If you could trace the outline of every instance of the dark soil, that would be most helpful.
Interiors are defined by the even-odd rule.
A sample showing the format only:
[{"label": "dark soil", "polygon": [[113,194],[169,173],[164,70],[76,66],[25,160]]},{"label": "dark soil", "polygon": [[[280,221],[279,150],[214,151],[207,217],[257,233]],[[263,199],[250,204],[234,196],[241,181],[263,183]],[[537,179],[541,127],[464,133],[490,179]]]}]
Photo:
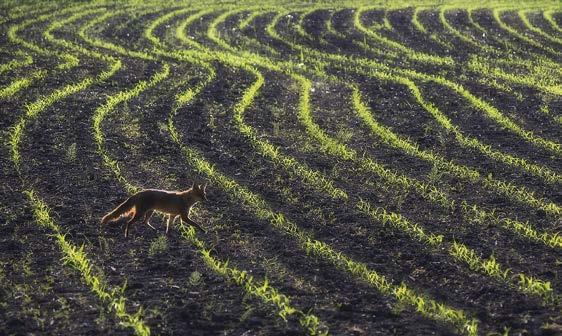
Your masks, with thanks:
[{"label": "dark soil", "polygon": [[[0,209],[0,335],[58,334],[133,334],[132,329],[120,326],[117,317],[83,282],[79,273],[61,261],[62,254],[50,232],[38,225],[23,191],[31,188],[49,207],[51,216],[72,244],[83,247],[95,270],[112,289],[127,283],[124,293],[130,314],[143,307],[143,318],[154,335],[303,335],[297,316],[281,320],[274,305],[246,294],[242,288],[209,269],[196,249],[175,227],[165,236],[163,219],[155,215],[151,223],[158,229],[134,225],[125,239],[122,222],[100,228],[99,219],[128,196],[125,187],[104,163],[93,134],[93,116],[106,99],[157,73],[165,62],[171,66],[170,77],[111,111],[102,122],[105,152],[118,163],[123,178],[140,188],[187,189],[192,182],[205,183],[208,177],[200,175],[171,138],[167,126],[176,95],[200,82],[206,76],[198,66],[169,59],[145,60],[88,45],[76,32],[94,16],[88,16],[56,32],[55,36],[116,57],[122,60],[122,68],[109,80],[53,103],[27,123],[20,148],[23,166],[16,172],[6,140],[0,150]],[[266,82],[245,115],[245,122],[264,140],[278,147],[280,152],[323,174],[351,196],[345,203],[331,198],[256,150],[233,121],[234,108],[253,81],[250,73],[215,61],[216,79],[172,119],[185,145],[196,150],[219,171],[265,201],[273,209],[336,250],[384,276],[393,284],[405,283],[413,290],[478,318],[480,334],[509,328],[514,335],[555,335],[562,322],[559,303],[545,303],[507,283],[484,275],[453,259],[445,250],[432,248],[387,225],[369,219],[355,207],[359,199],[400,214],[431,232],[444,235],[447,241],[461,241],[483,258],[492,257],[515,274],[521,272],[550,282],[555,293],[559,294],[562,252],[491,225],[470,223],[457,209],[451,212],[410,189],[395,187],[372,172],[322,151],[321,144],[307,132],[298,115],[299,90],[289,76],[260,68]],[[453,327],[420,315],[324,260],[308,254],[296,240],[256,216],[256,209],[211,182],[207,202],[197,205],[193,218],[208,230],[197,235],[211,250],[212,256],[252,275],[258,282],[266,279],[298,309],[316,315],[333,335],[455,335]],[[353,111],[349,89],[310,75],[315,87],[310,100],[314,122],[330,137],[395,172],[437,186],[458,203],[464,200],[500,215],[529,221],[538,229],[552,233],[562,230],[561,219],[519,204],[481,186],[433,171],[432,166],[381,142]],[[453,161],[528,188],[559,205],[561,200],[560,187],[492,160],[475,151],[464,149],[418,104],[405,87],[331,66],[326,71],[358,84],[377,120],[408,139]],[[454,92],[432,84],[417,82],[425,98],[447,114],[461,131],[501,150],[561,173],[561,160],[496,125]],[[370,57],[349,40],[365,38],[353,26],[351,10],[338,8],[313,12],[302,23],[311,40],[296,35],[297,12],[280,20],[276,30],[285,39],[309,48],[356,57]],[[4,140],[24,113],[26,105],[64,86],[105,71],[105,62],[79,54],[80,66],[66,70],[54,70],[60,59],[32,53],[35,63],[7,74],[14,78],[32,69],[48,69],[49,75],[0,105],[0,130]],[[528,98],[523,101],[473,80],[468,74],[461,84],[537,135],[560,142],[560,126],[539,111],[543,97],[533,88],[518,88]],[[385,13],[395,29],[383,35],[425,53],[466,61],[463,42],[449,37],[435,23],[437,11],[425,11],[419,18],[436,34],[446,38],[455,49],[449,50],[411,26],[412,7]],[[94,31],[96,37],[132,50],[152,51],[142,32],[152,20],[177,8],[171,7],[140,14],[132,12],[114,16]],[[233,28],[249,13],[242,13],[219,25],[221,37],[236,47],[252,40],[279,51],[273,59],[298,59],[301,54],[287,43],[270,37],[264,29],[275,14],[262,14],[243,32]],[[212,50],[219,47],[205,35],[210,23],[223,11],[218,10],[191,25],[185,33]],[[452,80],[465,71],[460,67],[436,70],[435,66],[380,58],[385,64],[439,73]],[[187,12],[154,31],[172,49],[186,49],[173,34]],[[498,35],[493,39],[518,42],[496,27],[489,11],[475,11],[475,20]],[[62,51],[41,38],[47,22],[22,30],[21,37],[47,48]],[[364,24],[381,23],[385,12],[376,10],[365,13]],[[452,22],[468,32],[467,13],[460,11]],[[329,34],[324,25],[328,19],[348,40]],[[549,55],[526,45],[520,55]],[[2,36],[2,57],[9,60],[8,41]],[[521,30],[510,11],[505,20]],[[539,17],[531,16],[532,21],[547,26]],[[551,109],[560,114],[555,101]],[[378,42],[364,40],[376,48]]]}]

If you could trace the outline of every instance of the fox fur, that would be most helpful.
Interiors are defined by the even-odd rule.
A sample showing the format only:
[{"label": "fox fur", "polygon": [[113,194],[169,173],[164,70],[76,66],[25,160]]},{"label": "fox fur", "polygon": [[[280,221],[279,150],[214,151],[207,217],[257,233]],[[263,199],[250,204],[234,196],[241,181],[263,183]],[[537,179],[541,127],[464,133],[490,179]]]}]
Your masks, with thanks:
[{"label": "fox fur", "polygon": [[130,224],[138,220],[142,223],[154,228],[149,221],[155,211],[157,211],[168,214],[166,229],[166,233],[168,233],[170,222],[174,223],[178,217],[184,222],[194,226],[204,232],[206,232],[203,228],[189,217],[190,211],[194,204],[200,201],[207,200],[206,193],[206,186],[194,185],[190,188],[183,191],[171,191],[152,189],[146,189],[138,192],[128,198],[113,210],[104,216],[101,221],[102,226],[119,219],[124,216],[129,217],[125,229],[125,237],[127,237]]}]

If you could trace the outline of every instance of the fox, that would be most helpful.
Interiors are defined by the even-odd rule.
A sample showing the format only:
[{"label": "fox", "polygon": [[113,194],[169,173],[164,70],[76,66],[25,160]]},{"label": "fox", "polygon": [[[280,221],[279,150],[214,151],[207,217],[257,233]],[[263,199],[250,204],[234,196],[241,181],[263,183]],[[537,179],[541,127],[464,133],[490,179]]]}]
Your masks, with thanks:
[{"label": "fox", "polygon": [[151,228],[155,229],[149,222],[154,212],[157,211],[167,214],[166,234],[168,234],[170,223],[174,224],[177,218],[197,228],[205,233],[206,231],[197,223],[190,219],[189,215],[192,207],[197,203],[201,201],[208,201],[206,194],[206,183],[204,186],[192,184],[192,187],[183,191],[170,191],[155,189],[144,189],[134,194],[128,198],[113,210],[105,215],[101,220],[101,227],[122,217],[130,217],[126,223],[125,232],[125,238],[128,234],[129,227],[134,221],[141,220],[141,224],[146,224]]}]

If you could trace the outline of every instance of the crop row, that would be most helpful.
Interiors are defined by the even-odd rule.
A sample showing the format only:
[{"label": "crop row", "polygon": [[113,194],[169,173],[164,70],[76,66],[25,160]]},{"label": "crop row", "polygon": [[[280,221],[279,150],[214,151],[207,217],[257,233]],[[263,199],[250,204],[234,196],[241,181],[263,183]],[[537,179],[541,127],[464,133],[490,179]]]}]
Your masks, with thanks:
[{"label": "crop row", "polygon": [[431,82],[445,87],[457,92],[462,97],[466,99],[473,107],[483,111],[493,120],[542,147],[549,148],[557,153],[560,145],[543,139],[531,139],[533,135],[522,129],[506,117],[496,108],[473,94],[462,86],[443,77],[434,75],[430,75],[411,69],[399,69],[366,59],[358,58],[351,58],[341,54],[330,54],[318,51],[301,44],[297,44],[289,40],[285,40],[275,32],[275,18],[268,26],[267,31],[271,36],[290,45],[294,48],[296,52],[303,53],[316,63],[316,68],[324,66],[316,60],[321,59],[333,66],[337,66],[349,73],[355,73],[377,78],[384,74],[388,78],[395,80],[405,77],[411,79],[409,87],[418,101],[439,123],[446,130],[453,133],[455,139],[461,146],[474,149],[491,158],[505,164],[519,168],[542,178],[549,183],[560,183],[561,179],[560,175],[545,167],[531,163],[527,160],[495,149],[491,146],[483,143],[475,138],[467,136],[454,125],[448,117],[431,104],[424,103],[423,96],[416,94],[417,89],[412,81]]},{"label": "crop row", "polygon": [[[251,87],[246,92],[243,97],[240,103],[237,105],[238,107],[247,105],[248,103],[249,98],[247,97],[251,97],[253,94],[261,84],[261,80],[257,79],[259,80]],[[495,263],[491,262],[487,265],[492,265]],[[216,35],[214,38],[216,39]],[[458,245],[454,245],[457,246],[458,248]],[[213,36],[210,37],[213,38]],[[220,57],[223,58],[225,57]],[[259,79],[259,74],[258,77]]]},{"label": "crop row", "polygon": [[[117,180],[131,193],[138,189],[125,179],[118,164],[105,149],[102,128],[104,117],[122,103],[128,101],[164,80],[169,75],[168,58],[205,69],[208,75],[195,86],[175,95],[175,107],[170,112],[167,125],[170,137],[181,150],[188,164],[222,189],[234,201],[242,203],[257,218],[268,221],[275,229],[298,242],[303,250],[326,261],[426,317],[452,324],[462,332],[476,335],[478,322],[461,310],[450,307],[414,290],[402,282],[399,286],[377,272],[314,237],[313,233],[300,228],[284,214],[276,211],[263,199],[217,169],[201,153],[184,142],[173,121],[180,110],[189,109],[191,101],[216,79],[213,61],[251,74],[254,81],[243,93],[233,110],[233,120],[237,129],[260,155],[276,163],[292,176],[318,192],[353,205],[369,218],[402,232],[427,245],[429,250],[446,250],[450,257],[463,263],[471,270],[480,272],[526,293],[537,295],[549,304],[557,301],[557,295],[549,282],[505,268],[492,257],[484,259],[468,246],[437,233],[429,233],[421,226],[396,213],[355,198],[324,174],[299,161],[268,141],[244,120],[244,113],[253,103],[265,83],[264,70],[288,77],[297,85],[299,97],[297,109],[299,120],[310,138],[318,142],[323,153],[353,164],[362,170],[376,174],[389,185],[416,192],[426,200],[450,211],[460,209],[468,221],[490,221],[531,240],[556,248],[562,247],[562,237],[555,233],[541,232],[528,223],[496,216],[495,209],[453,200],[439,188],[396,171],[372,159],[362,156],[354,149],[329,135],[314,121],[310,102],[315,80],[327,81],[345,88],[350,92],[349,104],[373,133],[388,145],[471,183],[475,183],[512,200],[543,211],[554,218],[560,215],[560,206],[514,183],[499,180],[476,169],[456,163],[428,150],[423,150],[415,143],[397,134],[374,118],[362,95],[360,86],[345,77],[332,75],[326,70],[330,67],[382,81],[396,82],[408,88],[415,100],[447,130],[461,146],[477,150],[483,155],[541,178],[549,184],[559,184],[562,179],[554,170],[496,149],[464,134],[446,115],[424,97],[417,84],[428,82],[451,89],[469,105],[482,112],[490,119],[531,144],[556,156],[560,154],[560,145],[524,129],[496,108],[458,83],[439,75],[432,75],[409,68],[400,68],[362,58],[321,52],[280,34],[276,29],[280,21],[294,10],[274,7],[232,8],[215,17],[204,34],[218,49],[212,48],[185,34],[189,25],[218,10],[211,8],[193,12],[177,26],[173,36],[190,49],[170,48],[155,35],[154,31],[192,10],[184,8],[165,14],[152,21],[142,35],[154,45],[152,51],[135,50],[94,37],[89,31],[121,12],[102,13],[107,9],[86,5],[81,5],[26,20],[11,27],[8,36],[10,41],[37,55],[60,60],[58,71],[69,70],[81,62],[75,52],[107,64],[107,70],[54,90],[26,106],[24,114],[12,129],[9,140],[13,163],[19,172],[21,164],[20,149],[30,121],[54,104],[95,84],[106,81],[122,68],[120,57],[109,56],[106,51],[149,62],[163,62],[163,67],[150,80],[139,82],[132,88],[108,97],[105,103],[96,109],[93,122],[93,131],[100,155]],[[142,312],[127,314],[122,289],[110,290],[94,273],[84,251],[69,243],[50,215],[48,206],[26,182],[27,177],[20,174],[37,222],[52,232],[68,263],[80,272],[85,282],[116,314],[125,325],[132,326],[139,335],[151,332],[141,319]],[[241,287],[249,294],[275,305],[280,317],[297,316],[304,329],[312,334],[324,332],[317,317],[292,307],[289,298],[271,286],[267,280],[259,281],[213,256],[204,242],[196,236],[195,231],[182,225],[180,229],[184,238],[193,245],[209,268]],[[230,43],[221,33],[221,27],[227,19],[245,12],[250,14],[237,25],[242,30],[252,25],[252,21],[265,13],[276,13],[264,31],[269,37],[291,47],[295,53],[287,60],[279,59],[279,54],[265,56],[242,49]],[[454,59],[415,51],[364,25],[361,16],[371,8],[363,7],[355,11],[353,18],[354,27],[366,37],[354,43],[383,57],[395,58],[405,55],[415,62],[455,67]],[[559,83],[538,83],[534,77],[509,75],[497,67],[493,72],[506,81],[535,87],[548,94],[559,95]],[[52,21],[43,35],[46,41],[61,48],[64,52],[40,46],[19,36],[18,33],[38,22]],[[0,98],[8,98],[49,73],[44,70],[37,70],[26,77],[14,79],[10,85],[0,91]],[[85,45],[54,37],[53,32],[85,17],[96,15],[77,31]],[[296,30],[302,39],[324,39],[309,34],[304,27],[305,17],[319,9],[309,7],[297,21]],[[5,72],[32,64],[32,56],[24,54],[24,61],[4,63]],[[462,40],[477,44],[447,23],[443,7],[439,13],[444,26]],[[471,70],[483,73],[490,72],[490,59],[480,58],[481,63],[473,61]],[[526,18],[527,12],[519,10],[518,14],[529,30],[543,36]],[[534,46],[513,28],[501,25],[503,29]],[[347,36],[333,28],[329,19],[326,30],[342,37]],[[134,9],[149,13],[159,8],[151,5]],[[502,9],[494,9],[494,17],[502,25]],[[382,51],[373,45],[387,46],[394,51]],[[417,29],[424,32],[425,28],[415,19]],[[248,43],[261,43],[246,37]],[[275,50],[267,45],[261,45],[266,50]],[[548,61],[537,67],[549,67]],[[547,20],[552,13],[543,12]],[[64,20],[53,20],[68,15]],[[549,22],[556,24],[551,15]]]},{"label": "crop row", "polygon": [[[535,197],[531,192],[507,182],[497,180],[488,175],[484,177],[478,171],[452,163],[430,152],[418,150],[415,144],[410,144],[387,131],[384,137],[395,146],[425,160],[429,160],[440,168],[444,169],[454,175],[469,181],[480,180],[483,185],[517,201],[537,207],[555,215],[561,213],[558,205]],[[412,187],[423,195],[429,200],[447,207],[456,207],[453,202],[444,198],[444,194],[438,191],[434,192],[427,186],[406,177],[401,177],[371,160],[361,159],[363,165],[366,169],[376,173],[392,184],[398,184],[403,186],[407,189]],[[307,109],[300,109],[299,116],[311,134],[322,143],[322,147],[327,153],[335,155],[345,160],[358,156],[354,152],[335,140],[327,137],[312,121]],[[420,92],[412,81],[405,78],[397,78],[410,87],[416,97],[426,107],[440,116],[444,117],[434,106],[425,102]],[[528,238],[545,237],[544,243],[554,246],[560,246],[560,237],[555,235],[530,234]],[[245,58],[253,57],[253,63],[261,62],[263,66],[271,68],[271,61],[257,55],[241,51]],[[364,119],[368,118],[368,113],[362,111],[357,99],[354,100],[358,112]],[[377,74],[379,78],[385,79],[398,77],[382,72]],[[491,219],[493,212],[482,210],[482,215]],[[319,58],[323,54],[312,51],[312,56]],[[299,67],[289,63],[282,66],[290,66],[294,69]],[[302,93],[306,95],[307,89],[301,89]],[[371,127],[377,126],[367,120]],[[528,224],[518,223],[526,227],[530,228]],[[275,36],[279,37],[275,32],[271,32]],[[289,41],[284,41],[288,44],[293,44]],[[301,82],[298,77],[294,80]]]},{"label": "crop row", "polygon": [[[21,164],[20,146],[30,121],[38,117],[40,113],[69,96],[84,90],[94,84],[106,80],[115,74],[119,69],[121,63],[118,63],[95,77],[87,77],[79,82],[66,85],[38,98],[32,103],[27,104],[20,119],[11,130],[9,137],[9,143],[12,161],[21,179],[25,193],[32,209],[37,223],[47,230],[60,248],[64,261],[79,272],[84,282],[89,286],[90,290],[98,296],[100,300],[106,304],[108,309],[114,312],[124,326],[132,327],[137,335],[150,335],[150,330],[141,317],[142,309],[133,314],[128,313],[126,309],[126,300],[123,294],[124,286],[111,289],[98,273],[84,251],[84,245],[78,247],[69,241],[61,228],[51,216],[49,207],[31,186],[27,176],[22,175]],[[9,30],[11,42],[17,43],[40,55],[58,57],[59,53],[37,45],[18,36],[17,31],[38,21],[50,20],[59,15],[73,11],[73,9],[40,17],[36,19],[26,20],[24,24],[15,26]],[[63,62],[59,68],[68,69],[68,64],[76,65],[80,61],[74,54],[66,53],[60,58]],[[50,36],[51,42],[55,38]],[[78,11],[84,9],[79,7]]]},{"label": "crop row", "polygon": [[[228,265],[228,262],[222,262],[211,255],[210,251],[202,241],[197,238],[192,228],[188,229],[180,223],[181,234],[196,247],[203,260],[209,268],[241,287],[250,295],[258,297],[267,303],[272,302],[278,309],[278,315],[284,319],[291,316],[296,315],[305,330],[312,334],[323,333],[319,329],[319,321],[315,316],[293,308],[290,304],[289,298],[270,286],[266,278],[263,282],[256,280],[245,271],[241,271]],[[114,174],[115,178],[123,184],[130,193],[139,189],[126,180],[122,174],[117,161],[111,158],[104,145],[104,138],[101,125],[106,115],[115,109],[119,105],[139,95],[144,91],[165,79],[169,74],[169,67],[165,63],[161,71],[156,74],[148,81],[141,81],[132,88],[108,97],[107,102],[97,108],[93,120],[94,137],[97,143],[98,149],[104,163]],[[136,57],[145,60],[154,60],[150,55],[140,52],[133,52],[104,41],[91,37],[87,32],[89,28],[102,22],[108,18],[120,12],[106,14],[88,22],[80,31],[80,35],[87,41],[94,45],[118,52],[130,57]],[[178,94],[178,102],[187,102],[189,93]],[[108,59],[108,56],[100,56],[96,53],[97,58]]]},{"label": "crop row", "polygon": [[[234,118],[240,132],[247,137],[261,154],[278,163],[294,176],[298,176],[306,183],[314,187],[318,192],[328,194],[336,200],[341,199],[346,200],[350,199],[347,193],[341,189],[335,188],[330,180],[317,171],[313,171],[305,165],[299,163],[293,158],[282,154],[280,148],[262,140],[252,127],[244,123],[243,112],[252,102],[264,82],[263,75],[256,69],[232,60],[232,58],[223,58],[230,61],[230,65],[240,67],[253,74],[256,80],[244,93],[238,104],[234,107]],[[388,223],[429,245],[436,247],[441,247],[443,237],[439,235],[427,234],[417,224],[413,224],[403,218],[398,214],[379,208],[375,211],[370,210],[371,205],[363,200],[357,201],[357,207],[374,219],[384,224]],[[490,269],[484,266],[474,267],[475,263],[485,265],[490,261],[477,262],[473,256],[469,263],[465,257],[464,261],[476,269]],[[475,252],[456,242],[454,246],[461,246],[470,253],[464,255],[475,256]],[[539,281],[534,288],[549,288],[549,284]],[[357,104],[361,104],[357,89],[354,93],[354,100]],[[548,289],[540,294],[548,298],[552,291]],[[371,115],[364,110],[366,106],[360,105],[359,109],[363,109],[363,113]],[[505,279],[510,271],[502,271]],[[497,263],[493,263],[496,269],[502,269]],[[529,278],[523,274],[516,278]],[[217,40],[216,34],[210,37]],[[302,105],[307,110],[307,103]],[[458,257],[460,253],[453,254]],[[492,276],[500,273],[493,274],[488,272]],[[527,291],[531,292],[530,287]]]}]

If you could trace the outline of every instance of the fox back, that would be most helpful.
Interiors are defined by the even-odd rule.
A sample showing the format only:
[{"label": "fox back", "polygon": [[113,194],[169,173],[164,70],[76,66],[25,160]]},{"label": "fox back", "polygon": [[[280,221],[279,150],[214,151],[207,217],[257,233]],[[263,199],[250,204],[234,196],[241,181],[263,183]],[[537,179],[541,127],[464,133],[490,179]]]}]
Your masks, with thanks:
[{"label": "fox back", "polygon": [[135,211],[142,212],[152,210],[158,211],[174,215],[180,215],[183,213],[188,211],[197,202],[205,200],[206,196],[203,190],[196,187],[180,192],[151,189],[141,191],[131,197],[134,201]]}]

